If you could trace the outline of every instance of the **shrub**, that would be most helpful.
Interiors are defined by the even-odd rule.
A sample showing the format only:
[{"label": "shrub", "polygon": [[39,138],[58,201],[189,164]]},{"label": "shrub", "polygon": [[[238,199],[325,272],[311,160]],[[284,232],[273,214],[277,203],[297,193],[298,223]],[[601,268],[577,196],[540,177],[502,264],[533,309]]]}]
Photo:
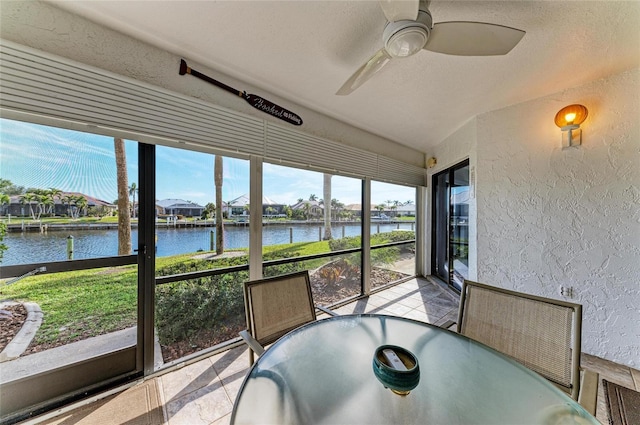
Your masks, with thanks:
[{"label": "shrub", "polygon": [[2,242],[6,233],[6,224],[0,222],[0,263],[2,259],[4,251],[7,249],[7,246],[3,243]]},{"label": "shrub", "polygon": [[[377,234],[371,238],[376,240],[376,237],[381,237],[384,241],[389,242],[397,242],[415,239],[415,231],[399,230],[394,231],[386,233]],[[383,243],[385,242],[380,242]]]},{"label": "shrub", "polygon": [[[248,271],[241,271],[159,285],[156,290],[156,327],[161,344],[168,345],[196,337],[203,328],[209,331],[224,330],[229,323],[241,318],[240,322],[244,322],[244,308],[243,285],[249,278]],[[247,256],[208,260],[197,260],[189,259],[163,267],[158,270],[158,275],[168,275],[247,264]],[[303,263],[292,263],[265,268],[265,277],[279,275],[303,270]],[[281,252],[264,255],[265,260],[280,258]],[[287,255],[292,257],[300,255],[292,249]]]},{"label": "shrub", "polygon": [[354,248],[359,248],[361,245],[361,236],[356,236],[354,237],[347,237],[339,239],[333,239],[329,241],[329,246],[332,251],[337,251]]},{"label": "shrub", "polygon": [[[214,331],[222,327],[232,318],[239,316],[244,317],[244,305],[242,289],[244,281],[248,279],[248,272],[237,272],[188,280],[161,285],[156,288],[156,326],[161,344],[167,345],[179,341],[188,340],[203,329]],[[234,257],[205,260],[188,258],[159,268],[156,274],[164,276],[246,264],[247,256]]]},{"label": "shrub", "polygon": [[248,272],[232,273],[189,280],[159,286],[156,291],[156,325],[160,342],[166,344],[189,339],[203,329],[213,330],[227,323],[230,318],[239,316],[244,317],[244,306],[242,290],[243,282],[248,279]]}]

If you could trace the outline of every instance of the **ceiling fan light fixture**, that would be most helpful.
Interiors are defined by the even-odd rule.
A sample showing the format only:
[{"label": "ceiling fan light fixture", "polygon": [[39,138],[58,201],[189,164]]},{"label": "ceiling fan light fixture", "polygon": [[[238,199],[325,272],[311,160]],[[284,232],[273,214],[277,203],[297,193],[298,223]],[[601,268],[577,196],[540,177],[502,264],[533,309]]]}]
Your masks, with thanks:
[{"label": "ceiling fan light fixture", "polygon": [[426,30],[421,27],[408,27],[397,32],[390,36],[386,41],[385,48],[392,57],[406,57],[414,54],[423,49],[427,41],[428,35]]},{"label": "ceiling fan light fixture", "polygon": [[432,25],[432,21],[431,14],[426,10],[419,10],[416,20],[404,20],[393,22],[388,22],[383,31],[383,40],[385,49],[391,57],[396,58],[408,57],[422,50],[426,44],[430,34]]},{"label": "ceiling fan light fixture", "polygon": [[[462,56],[491,56],[507,54],[517,45],[525,34],[525,31],[497,24],[469,21],[455,21],[434,23],[428,8],[431,0],[379,0],[387,21],[383,33],[383,47],[379,50],[347,80],[335,94],[340,95],[347,95],[367,81],[395,58],[401,58],[411,56],[424,49],[430,51],[444,54]],[[409,19],[414,16],[416,5],[418,9],[416,19]]]}]

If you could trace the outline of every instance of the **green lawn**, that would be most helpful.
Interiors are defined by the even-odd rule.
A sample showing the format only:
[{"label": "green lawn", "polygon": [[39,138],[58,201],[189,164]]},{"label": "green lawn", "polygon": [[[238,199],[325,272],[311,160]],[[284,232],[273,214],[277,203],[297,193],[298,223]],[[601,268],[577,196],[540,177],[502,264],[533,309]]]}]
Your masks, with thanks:
[{"label": "green lawn", "polygon": [[[31,276],[9,286],[0,286],[0,299],[34,302],[38,304],[44,313],[43,322],[36,336],[36,344],[52,344],[58,341],[70,342],[91,336],[107,333],[135,325],[137,316],[137,265],[56,273]],[[156,269],[163,275],[172,274],[171,271],[182,272],[224,267],[230,265],[247,263],[247,257],[236,258],[233,262],[227,259],[201,261],[193,259],[195,253],[168,257],[160,257],[156,259]],[[264,254],[281,258],[294,254],[307,255],[329,251],[328,242],[324,242],[290,244],[265,247]]]},{"label": "green lawn", "polygon": [[137,265],[116,268],[87,270],[39,275],[33,276],[1,289],[0,294],[3,299],[36,302],[44,313],[43,322],[36,335],[36,344],[50,344],[60,340],[69,342],[89,336],[98,335],[127,327],[136,322],[136,293]]},{"label": "green lawn", "polygon": [[[9,286],[0,286],[0,299],[33,302],[37,303],[44,313],[43,322],[35,337],[35,344],[58,345],[134,326],[137,319],[137,265],[47,274],[31,276]],[[236,256],[221,258],[200,259],[195,257],[205,253],[200,252],[167,257],[156,258],[156,275],[168,275],[200,270],[213,269],[248,263],[248,256]],[[266,246],[263,251],[263,257],[266,261],[281,258],[289,258],[331,252],[329,241],[322,241]],[[401,236],[398,232],[389,232],[386,237],[382,234],[377,235],[372,239],[378,243]],[[337,246],[332,249],[344,249],[359,245],[358,238],[346,238],[340,240],[351,246]],[[327,260],[320,259],[304,265],[312,268],[320,265]],[[248,250],[236,250],[248,255]]]}]

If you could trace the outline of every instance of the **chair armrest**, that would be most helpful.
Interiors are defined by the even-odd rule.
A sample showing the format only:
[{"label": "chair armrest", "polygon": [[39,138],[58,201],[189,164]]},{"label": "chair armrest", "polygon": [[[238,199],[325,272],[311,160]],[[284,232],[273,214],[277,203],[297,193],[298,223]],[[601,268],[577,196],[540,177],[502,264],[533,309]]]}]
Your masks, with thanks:
[{"label": "chair armrest", "polygon": [[591,370],[583,369],[582,373],[580,389],[578,397],[578,403],[591,414],[595,416],[597,403],[597,391],[599,379],[599,374]]},{"label": "chair armrest", "polygon": [[331,310],[321,306],[316,306],[316,308],[323,312],[328,314],[332,316],[338,316],[339,314]]},{"label": "chair armrest", "polygon": [[264,353],[265,350],[260,344],[247,330],[244,330],[240,332],[239,333],[240,336],[249,347],[254,352],[259,356],[263,353]]}]

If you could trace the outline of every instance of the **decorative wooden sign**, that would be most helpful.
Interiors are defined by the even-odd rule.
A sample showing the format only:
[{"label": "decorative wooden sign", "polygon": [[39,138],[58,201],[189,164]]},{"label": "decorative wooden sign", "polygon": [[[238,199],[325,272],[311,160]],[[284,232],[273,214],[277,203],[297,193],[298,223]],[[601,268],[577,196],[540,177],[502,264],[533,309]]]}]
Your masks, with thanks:
[{"label": "decorative wooden sign", "polygon": [[244,91],[240,91],[190,68],[184,60],[181,60],[179,72],[180,75],[189,74],[208,82],[243,98],[252,106],[257,109],[297,126],[301,125],[303,122],[301,118],[296,114],[269,101],[259,96],[252,94],[248,94]]}]

